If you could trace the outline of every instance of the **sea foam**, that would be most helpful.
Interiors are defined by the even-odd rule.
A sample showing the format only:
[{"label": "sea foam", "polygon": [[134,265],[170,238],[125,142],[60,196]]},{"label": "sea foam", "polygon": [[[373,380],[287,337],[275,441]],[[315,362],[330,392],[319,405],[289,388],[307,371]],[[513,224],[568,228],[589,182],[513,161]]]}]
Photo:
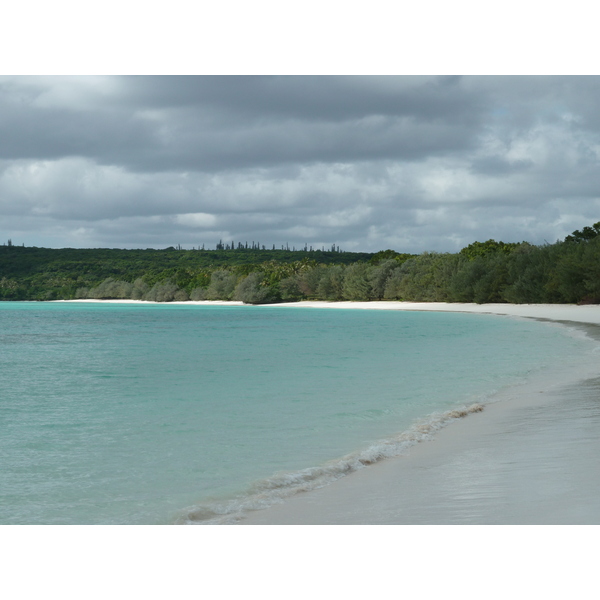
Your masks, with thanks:
[{"label": "sea foam", "polygon": [[174,521],[178,524],[232,524],[238,522],[248,511],[264,509],[298,493],[320,488],[361,469],[385,459],[402,455],[411,447],[418,443],[431,439],[434,433],[456,420],[484,410],[484,406],[478,402],[469,406],[440,413],[434,413],[414,423],[412,427],[391,438],[383,439],[364,449],[328,462],[320,466],[287,473],[279,473],[253,484],[245,494],[225,502],[187,507]]}]

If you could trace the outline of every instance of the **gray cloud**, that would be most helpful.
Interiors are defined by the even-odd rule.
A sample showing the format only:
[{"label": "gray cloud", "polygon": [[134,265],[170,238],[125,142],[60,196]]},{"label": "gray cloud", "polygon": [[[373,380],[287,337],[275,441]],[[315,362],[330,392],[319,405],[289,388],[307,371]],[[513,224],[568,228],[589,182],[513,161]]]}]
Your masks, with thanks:
[{"label": "gray cloud", "polygon": [[[78,156],[86,157],[103,164],[120,164],[131,170],[150,171],[187,169],[208,171],[311,162],[370,160],[389,158],[413,160],[429,155],[464,149],[472,144],[473,126],[482,107],[478,99],[468,95],[453,78],[417,79],[365,77],[135,77],[119,79],[103,99],[103,87],[92,86],[84,77],[85,94],[46,92],[43,83],[28,77],[22,93],[14,82],[0,86],[0,135],[4,141],[0,148],[0,159],[54,159]],[[58,78],[53,87],[74,86],[72,79]]]},{"label": "gray cloud", "polygon": [[600,92],[599,77],[293,77],[0,77],[0,236],[30,245],[65,246],[156,247],[180,243],[185,247],[214,244],[221,239],[302,246],[336,243],[347,250],[454,251],[477,239],[551,241],[600,218],[600,120],[597,109]]}]

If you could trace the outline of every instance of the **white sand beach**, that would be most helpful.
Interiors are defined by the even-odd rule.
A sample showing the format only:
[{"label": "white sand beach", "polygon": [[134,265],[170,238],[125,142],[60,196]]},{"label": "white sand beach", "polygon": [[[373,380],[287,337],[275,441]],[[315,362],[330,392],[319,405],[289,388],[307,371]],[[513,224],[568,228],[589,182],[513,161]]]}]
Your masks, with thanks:
[{"label": "white sand beach", "polygon": [[[598,353],[574,371],[555,371],[504,392],[483,410],[456,421],[437,433],[433,439],[412,447],[406,455],[385,460],[355,472],[325,487],[296,495],[277,505],[248,514],[241,524],[513,524],[600,524],[600,479],[598,467],[600,452],[600,362]],[[301,307],[456,311],[494,314],[550,320],[565,324],[590,324],[585,333],[597,339],[600,332],[600,306],[414,303],[378,302],[304,302],[286,305]]]},{"label": "white sand beach", "polygon": [[[294,302],[263,305],[271,307],[321,308],[389,310],[430,311],[463,312],[504,315],[545,319],[559,321],[570,321],[600,325],[600,305],[583,305],[531,304],[483,304],[428,302],[406,302],[384,301],[362,302],[343,301],[337,302],[313,301]],[[88,299],[77,299],[75,300],[56,300],[51,302],[90,303],[165,304],[165,303],[123,299],[106,300]],[[245,303],[238,301],[186,301],[184,302],[169,302],[170,305],[208,305],[241,306]]]},{"label": "white sand beach", "polygon": [[[385,301],[361,302],[344,301],[336,302],[314,301],[295,302],[264,305],[272,307],[320,308],[343,309],[392,310],[425,311],[464,312],[472,313],[493,314],[551,320],[560,322],[567,321],[600,325],[600,305],[527,304],[482,304],[460,303],[426,302],[407,302]],[[165,303],[123,299],[107,300],[84,299],[74,300],[56,300],[51,302],[88,303],[165,304]],[[206,305],[243,306],[244,302],[236,301],[186,301],[184,302],[169,302],[170,305]]]},{"label": "white sand beach", "polygon": [[461,312],[504,315],[561,321],[570,321],[600,325],[600,305],[531,304],[506,304],[502,303],[492,304],[455,303],[433,302],[398,302],[390,301],[356,302],[347,301],[335,302],[313,301],[303,301],[301,302],[276,304],[270,306],[285,307],[340,308],[346,308],[380,310],[438,311],[451,312]]}]

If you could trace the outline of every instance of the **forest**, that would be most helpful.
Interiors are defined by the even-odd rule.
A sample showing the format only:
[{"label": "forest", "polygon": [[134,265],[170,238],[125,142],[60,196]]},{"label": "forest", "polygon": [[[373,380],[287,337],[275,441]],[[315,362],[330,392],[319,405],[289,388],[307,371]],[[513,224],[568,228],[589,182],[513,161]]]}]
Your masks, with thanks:
[{"label": "forest", "polygon": [[410,301],[541,303],[600,303],[600,226],[600,222],[582,229],[553,244],[508,243],[492,240],[472,243],[456,253],[426,252],[416,255],[387,250],[376,253],[341,252],[335,245],[328,250],[267,249],[263,246],[223,245],[217,250],[188,250],[50,249],[21,247],[10,244],[0,246],[0,300],[115,299],[133,299],[162,302],[197,300],[236,300],[256,304],[310,300],[339,301],[401,300]]}]

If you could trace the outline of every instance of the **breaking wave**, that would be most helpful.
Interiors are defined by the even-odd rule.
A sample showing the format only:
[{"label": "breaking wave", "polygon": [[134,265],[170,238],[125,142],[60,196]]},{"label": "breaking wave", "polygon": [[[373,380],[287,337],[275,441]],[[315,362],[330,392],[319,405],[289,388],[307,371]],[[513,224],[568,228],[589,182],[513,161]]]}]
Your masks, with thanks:
[{"label": "breaking wave", "polygon": [[278,473],[266,479],[261,480],[252,485],[246,493],[231,500],[189,507],[181,511],[174,523],[179,524],[232,524],[238,522],[249,511],[264,509],[298,493],[323,487],[349,474],[382,460],[403,454],[413,445],[432,438],[433,434],[454,421],[483,410],[483,404],[475,403],[470,406],[441,413],[433,413],[426,417],[417,421],[408,429],[395,436],[377,442],[367,448],[328,462],[320,466],[287,473]]}]

